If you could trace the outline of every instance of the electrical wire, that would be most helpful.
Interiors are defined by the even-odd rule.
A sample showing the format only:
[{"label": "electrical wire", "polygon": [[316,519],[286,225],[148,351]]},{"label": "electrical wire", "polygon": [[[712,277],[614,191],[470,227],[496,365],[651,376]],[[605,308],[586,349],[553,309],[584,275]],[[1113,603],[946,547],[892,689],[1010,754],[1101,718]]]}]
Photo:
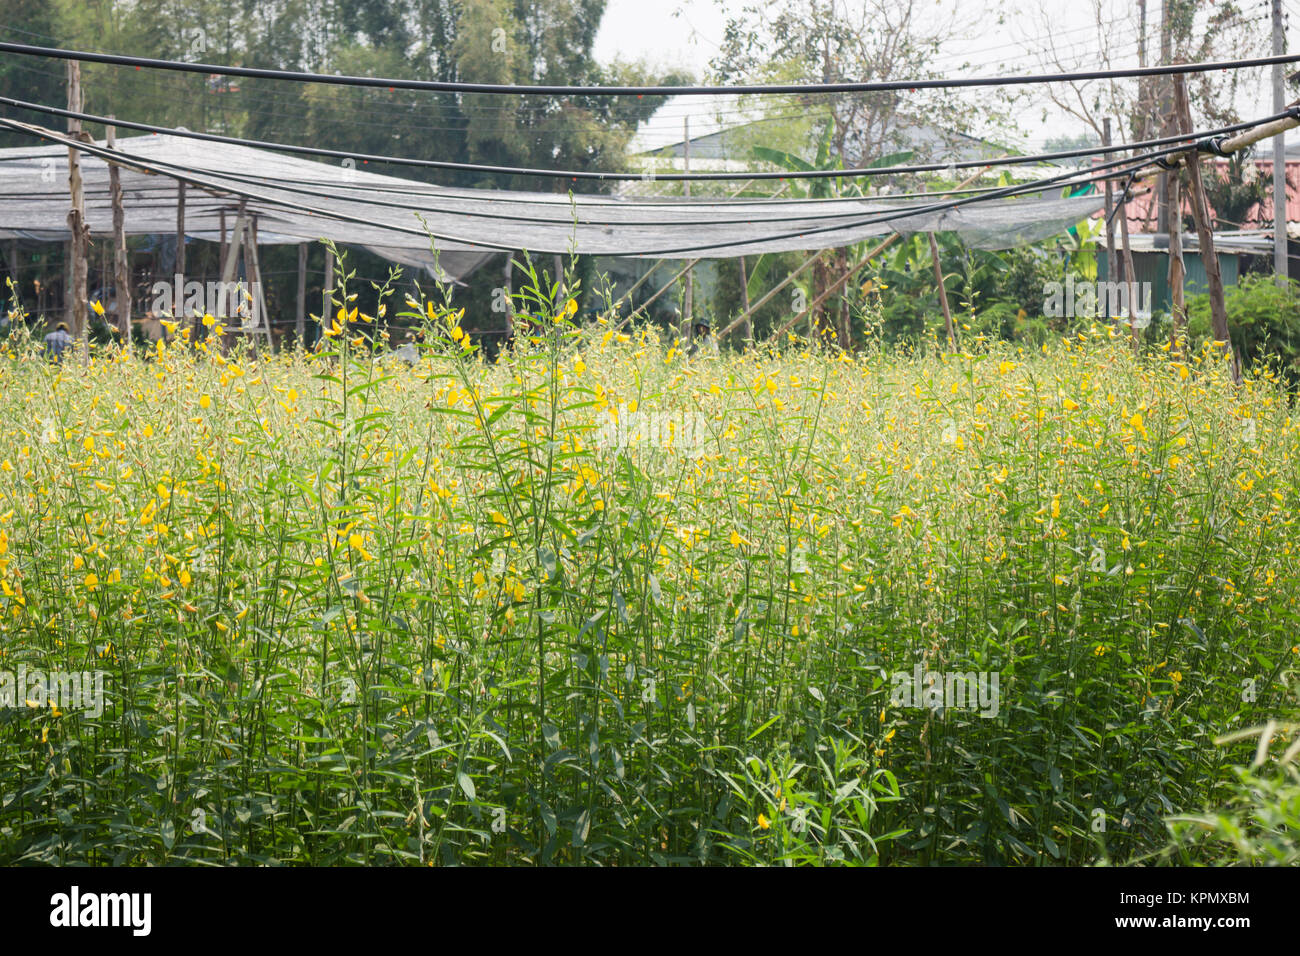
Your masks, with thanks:
[{"label": "electrical wire", "polygon": [[1131,78],[1207,72],[1300,62],[1299,54],[1109,70],[1080,71],[979,77],[797,84],[671,85],[518,85],[372,77],[196,63],[156,58],[72,50],[0,41],[0,51],[32,56],[184,72],[348,86],[458,93],[565,96],[669,96],[731,94],[792,94],[890,92],[999,86],[1029,85],[1080,80]]}]

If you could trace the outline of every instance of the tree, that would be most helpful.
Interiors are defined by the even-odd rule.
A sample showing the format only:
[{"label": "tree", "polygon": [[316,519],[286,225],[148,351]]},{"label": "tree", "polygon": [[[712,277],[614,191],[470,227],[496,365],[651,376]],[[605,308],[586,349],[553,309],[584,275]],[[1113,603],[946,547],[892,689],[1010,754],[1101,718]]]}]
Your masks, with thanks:
[{"label": "tree", "polygon": [[[1093,22],[1091,42],[1080,40],[1077,33],[1063,39],[1056,27],[1057,5],[1040,7],[1035,44],[1043,44],[1038,59],[1046,72],[1102,71],[1131,66],[1135,51],[1138,67],[1256,56],[1267,53],[1268,33],[1234,0],[1165,0],[1158,24],[1146,0],[1133,4],[1116,0],[1089,0]],[[1171,80],[1163,77],[1065,81],[1045,86],[1046,97],[1061,111],[1086,123],[1100,139],[1106,117],[1119,117],[1132,141],[1156,138],[1169,130],[1168,119],[1173,113]],[[1188,89],[1192,107],[1209,126],[1228,125],[1239,120],[1235,104],[1243,83],[1251,79],[1239,70],[1190,75]]]},{"label": "tree", "polygon": [[[776,82],[809,83],[940,78],[945,72],[935,61],[950,43],[985,26],[986,14],[953,4],[932,12],[914,0],[864,0],[858,4],[838,0],[756,0],[728,20],[721,49],[710,65],[719,82]],[[831,119],[835,129],[830,152],[848,167],[901,148],[919,149],[918,161],[933,159],[953,145],[942,140],[928,145],[907,141],[902,134],[919,123],[952,135],[974,132],[978,122],[982,132],[1010,129],[1009,108],[1019,94],[1001,90],[982,90],[977,95],[951,90],[903,91],[799,96],[768,102],[771,107],[803,112],[821,123]],[[977,98],[979,109],[970,108]]]}]

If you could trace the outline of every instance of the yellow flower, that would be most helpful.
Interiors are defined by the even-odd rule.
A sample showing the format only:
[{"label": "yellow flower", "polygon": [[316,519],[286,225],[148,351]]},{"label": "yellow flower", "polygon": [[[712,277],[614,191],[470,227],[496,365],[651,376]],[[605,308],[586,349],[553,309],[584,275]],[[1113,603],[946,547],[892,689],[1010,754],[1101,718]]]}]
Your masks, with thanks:
[{"label": "yellow flower", "polygon": [[101,303],[97,300],[91,305],[96,314],[101,317],[105,315],[105,311]]},{"label": "yellow flower", "polygon": [[99,582],[97,575],[93,573],[90,573],[85,576],[84,583],[86,588],[91,591],[95,590]]},{"label": "yellow flower", "polygon": [[210,408],[211,404],[211,397],[205,393],[201,395],[199,401],[200,407],[205,410]]},{"label": "yellow flower", "polygon": [[768,819],[764,814],[760,813],[757,818],[757,823],[760,829],[767,830],[770,828],[770,823]]},{"label": "yellow flower", "polygon": [[1076,410],[1080,407],[1078,403],[1067,397],[1063,399],[1063,408],[1068,411]]}]

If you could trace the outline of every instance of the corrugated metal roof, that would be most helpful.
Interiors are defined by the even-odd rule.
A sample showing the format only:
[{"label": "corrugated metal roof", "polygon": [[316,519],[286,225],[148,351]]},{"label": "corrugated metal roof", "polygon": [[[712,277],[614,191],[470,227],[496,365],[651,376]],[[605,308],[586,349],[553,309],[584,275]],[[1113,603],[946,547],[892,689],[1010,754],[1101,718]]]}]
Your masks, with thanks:
[{"label": "corrugated metal roof", "polygon": [[[1127,216],[1130,233],[1150,233],[1156,231],[1158,198],[1155,191],[1158,186],[1158,175],[1154,173],[1136,181],[1134,191],[1148,187],[1151,191],[1132,199],[1128,206]],[[1272,185],[1273,163],[1271,159],[1259,158],[1253,161],[1259,176],[1267,184],[1267,194],[1264,204],[1253,207],[1238,226],[1244,230],[1272,225]],[[1300,221],[1300,156],[1293,158],[1288,157],[1286,164],[1287,196],[1286,216],[1288,221],[1288,234],[1295,235],[1291,225]],[[1227,159],[1218,159],[1220,174],[1226,177]],[[1190,216],[1190,206],[1185,206],[1186,213]]]}]

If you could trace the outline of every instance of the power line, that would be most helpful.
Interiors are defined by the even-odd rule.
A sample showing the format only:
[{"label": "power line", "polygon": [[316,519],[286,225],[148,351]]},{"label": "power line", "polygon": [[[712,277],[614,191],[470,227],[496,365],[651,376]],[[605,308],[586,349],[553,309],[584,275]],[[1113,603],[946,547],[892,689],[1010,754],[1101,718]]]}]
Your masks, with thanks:
[{"label": "power line", "polygon": [[34,56],[186,72],[336,85],[458,93],[571,96],[662,96],[732,94],[794,94],[888,92],[1038,84],[1091,79],[1111,79],[1207,72],[1300,62],[1300,54],[1110,70],[977,77],[803,84],[763,84],[671,86],[529,85],[472,83],[459,81],[416,80],[328,74],[186,62],[156,58],[71,50],[0,41],[0,51]]}]

